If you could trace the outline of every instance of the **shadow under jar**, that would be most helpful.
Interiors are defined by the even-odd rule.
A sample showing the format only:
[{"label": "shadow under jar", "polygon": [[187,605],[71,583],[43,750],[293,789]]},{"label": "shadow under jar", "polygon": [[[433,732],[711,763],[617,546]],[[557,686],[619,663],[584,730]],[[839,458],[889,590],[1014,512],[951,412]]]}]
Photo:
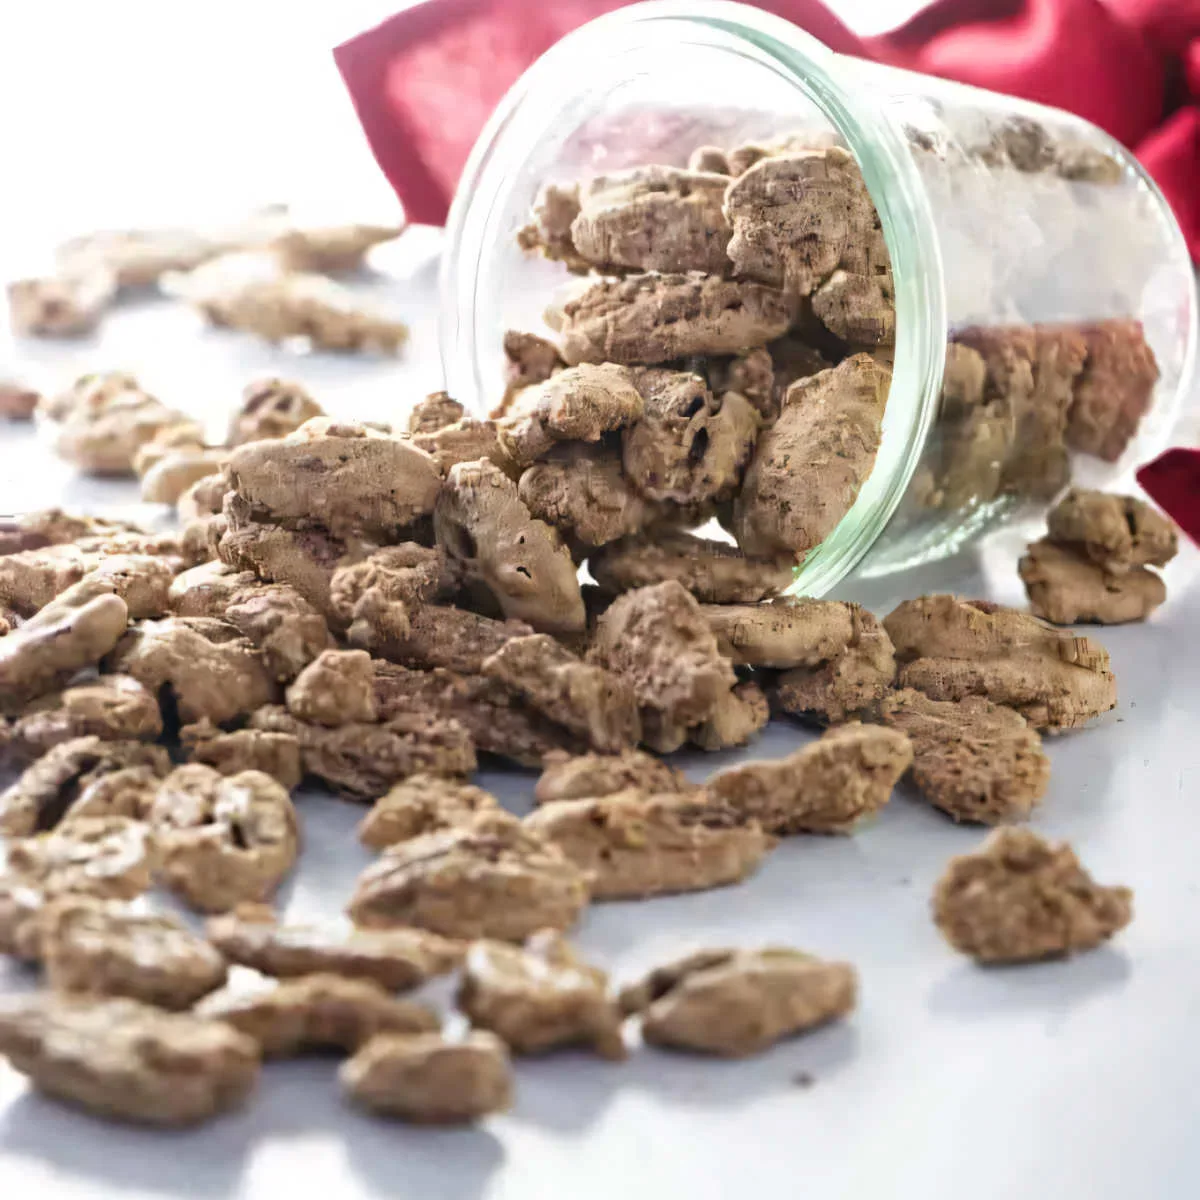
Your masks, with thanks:
[{"label": "shadow under jar", "polygon": [[[548,184],[572,187],[648,164],[728,173],[731,187],[749,164],[767,157],[847,149],[860,169],[886,251],[869,255],[866,268],[895,309],[887,321],[830,328],[815,313],[813,296],[830,278],[808,280],[789,334],[769,345],[778,381],[798,346],[814,348],[829,363],[863,350],[893,370],[878,453],[849,510],[797,567],[791,592],[822,596],[851,571],[877,575],[945,556],[1000,522],[1037,513],[1070,482],[1089,487],[1127,487],[1133,468],[1163,448],[1192,375],[1196,320],[1196,284],[1184,240],[1164,198],[1134,159],[1106,134],[1068,113],[835,54],[788,22],[739,4],[660,1],[619,10],[569,35],[531,67],[502,102],[472,152],[450,215],[442,281],[441,350],[449,391],[478,414],[495,408],[505,389],[504,333],[520,329],[553,338],[543,318],[548,306],[582,286],[563,261],[523,250],[517,239]],[[704,269],[737,279],[736,265],[708,262]]]}]

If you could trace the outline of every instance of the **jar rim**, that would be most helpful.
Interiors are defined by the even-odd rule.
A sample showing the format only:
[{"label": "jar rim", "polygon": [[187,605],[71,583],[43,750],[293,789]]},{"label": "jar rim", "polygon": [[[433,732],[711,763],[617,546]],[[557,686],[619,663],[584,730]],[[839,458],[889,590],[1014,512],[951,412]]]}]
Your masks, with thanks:
[{"label": "jar rim", "polygon": [[531,128],[541,132],[561,104],[561,81],[573,79],[572,64],[644,45],[647,37],[669,42],[682,26],[712,48],[734,51],[783,76],[830,123],[856,158],[878,213],[891,261],[897,310],[894,360],[880,446],[873,469],[852,506],[828,537],[803,560],[788,594],[825,595],[858,565],[894,515],[912,478],[938,408],[947,339],[945,296],[940,246],[928,198],[905,136],[858,78],[853,89],[837,81],[837,55],[817,39],[782,18],[734,0],[646,0],[599,17],[567,35],[535,62],[505,95],[477,140],[463,173],[447,220],[447,243],[441,266],[439,340],[446,387],[469,407],[479,408],[487,387],[476,359],[479,269],[495,237],[513,233],[494,227],[513,162],[533,147]]}]

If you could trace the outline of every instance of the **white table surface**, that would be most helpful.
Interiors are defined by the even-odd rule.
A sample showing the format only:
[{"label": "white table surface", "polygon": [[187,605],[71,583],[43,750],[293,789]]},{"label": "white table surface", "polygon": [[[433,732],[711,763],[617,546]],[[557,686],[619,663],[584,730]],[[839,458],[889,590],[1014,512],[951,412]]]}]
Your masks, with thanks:
[{"label": "white table surface", "polygon": [[[1007,970],[979,970],[947,949],[928,917],[929,892],[947,857],[975,846],[982,832],[955,826],[901,790],[876,823],[851,838],[790,838],[747,885],[690,896],[592,907],[576,931],[579,947],[621,980],[700,945],[784,942],[853,961],[861,973],[861,1006],[849,1021],[732,1064],[640,1049],[618,1066],[575,1052],[518,1064],[515,1109],[472,1130],[433,1131],[375,1120],[346,1108],[337,1091],[332,1059],[267,1065],[259,1092],[245,1111],[193,1132],[166,1134],[107,1125],[29,1093],[22,1078],[0,1064],[0,1198],[329,1196],[531,1200],[538,1197],[778,1196],[1100,1200],[1195,1195],[1200,1182],[1195,1093],[1200,1071],[1200,730],[1200,552],[1188,545],[1167,572],[1171,599],[1149,625],[1100,631],[1120,681],[1120,708],[1087,731],[1049,742],[1053,782],[1033,826],[1073,843],[1100,880],[1135,888],[1136,920],[1112,945],[1072,961]],[[185,309],[153,301],[119,310],[94,342],[13,347],[8,360],[46,386],[61,385],[78,370],[129,366],[167,401],[211,416],[217,429],[247,377],[268,370],[300,377],[337,414],[394,418],[439,381],[432,314],[437,234],[418,229],[382,257],[391,278],[376,281],[414,321],[414,345],[398,362],[290,355],[232,333],[203,331]],[[339,912],[367,856],[352,837],[361,807],[307,791],[298,797],[307,840],[300,868],[283,893],[287,914],[305,918]],[[0,425],[0,513],[52,504],[136,512],[133,485],[84,479],[53,458],[35,430]],[[902,598],[940,589],[1020,602],[1012,536],[932,568],[843,590],[883,613]],[[479,778],[518,813],[528,809],[532,774],[486,771]],[[751,752],[781,756],[813,735],[793,724],[773,723]],[[741,753],[685,758],[697,780]],[[0,984],[28,987],[31,975],[5,967]]]}]

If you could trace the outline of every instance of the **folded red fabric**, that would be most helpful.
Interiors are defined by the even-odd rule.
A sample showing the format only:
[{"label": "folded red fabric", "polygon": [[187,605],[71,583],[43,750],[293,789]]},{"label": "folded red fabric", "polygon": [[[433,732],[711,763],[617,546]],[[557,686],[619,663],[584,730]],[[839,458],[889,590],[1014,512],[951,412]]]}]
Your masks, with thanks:
[{"label": "folded red fabric", "polygon": [[[758,6],[788,19],[836,49],[1071,110],[1103,128],[1136,152],[1174,206],[1194,258],[1200,261],[1200,0],[938,0],[902,27],[880,37],[859,39],[818,0],[758,0]],[[547,5],[523,0],[427,0],[336,48],[335,55],[376,158],[415,222],[442,223],[467,155],[488,115],[521,72],[563,35],[586,21],[623,5],[626,0],[559,0]]]},{"label": "folded red fabric", "polygon": [[1152,462],[1142,467],[1137,474],[1138,481],[1151,498],[1167,513],[1194,542],[1200,545],[1200,449],[1175,448],[1167,451]]}]

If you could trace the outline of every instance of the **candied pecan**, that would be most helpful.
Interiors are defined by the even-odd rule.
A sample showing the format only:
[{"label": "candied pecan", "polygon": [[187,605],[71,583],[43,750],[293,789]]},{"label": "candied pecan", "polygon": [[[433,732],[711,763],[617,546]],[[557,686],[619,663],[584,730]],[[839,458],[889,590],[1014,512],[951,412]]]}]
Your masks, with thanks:
[{"label": "candied pecan", "polygon": [[1030,615],[987,602],[962,600],[951,595],[933,595],[902,603],[882,622],[895,645],[899,685],[919,689],[934,700],[958,700],[970,695],[984,695],[993,702],[1017,709],[1035,729],[1054,731],[1077,727],[1116,705],[1116,687],[1107,652],[1097,642],[1054,627]]},{"label": "candied pecan", "polygon": [[46,902],[42,889],[16,878],[0,875],[0,952],[28,962],[38,962],[42,954],[39,918]]},{"label": "candied pecan", "polygon": [[838,269],[813,293],[813,311],[831,332],[851,344],[862,346],[891,346],[895,338],[895,291],[891,274],[863,274],[851,273]]},{"label": "candied pecan", "polygon": [[587,273],[591,266],[577,254],[571,240],[571,226],[580,209],[579,185],[575,184],[562,185],[550,183],[543,185],[533,206],[532,221],[518,232],[517,243],[526,251],[539,251],[548,259],[562,261],[571,271]]},{"label": "candied pecan", "polygon": [[0,1004],[0,1053],[42,1093],[102,1116],[151,1125],[180,1126],[195,1124],[242,1104],[258,1080],[259,1056],[254,1042],[223,1024],[182,1013],[171,1013],[127,998],[97,999],[44,992],[7,997]]},{"label": "candied pecan", "polygon": [[368,251],[375,246],[399,237],[405,227],[403,223],[382,225],[378,224],[349,223],[342,224],[288,227],[268,243],[270,249],[287,269],[325,273],[351,272],[362,268]]},{"label": "candied pecan", "polygon": [[476,768],[474,748],[468,732],[456,720],[426,711],[395,711],[376,724],[348,723],[332,728],[300,722],[283,709],[262,708],[251,717],[252,727],[290,734],[298,739],[304,772],[319,778],[341,793],[356,799],[373,799],[386,793],[396,783],[420,772],[464,777]]},{"label": "candied pecan", "polygon": [[453,569],[460,572],[464,581],[481,583],[495,598],[506,617],[527,621],[536,629],[546,632],[577,632],[584,628],[585,616],[575,565],[554,529],[534,519],[519,498],[516,486],[494,465],[483,461],[453,466],[433,513],[437,539]]},{"label": "candied pecan", "polygon": [[50,508],[26,513],[0,520],[0,556],[73,542],[83,537],[116,535],[122,533],[137,532],[136,527],[125,522],[113,521],[93,516],[74,515],[59,508]]},{"label": "candied pecan", "polygon": [[537,809],[524,820],[527,831],[558,847],[589,877],[594,900],[632,898],[706,889],[740,882],[755,871],[774,842],[758,824],[721,803],[709,803],[704,796],[672,794],[656,797],[632,789],[596,799],[553,802]]},{"label": "candied pecan", "polygon": [[286,692],[287,709],[301,721],[334,727],[353,722],[374,722],[378,717],[374,693],[375,674],[372,657],[363,650],[325,650],[300,672]]},{"label": "candied pecan", "polygon": [[358,826],[358,839],[369,848],[380,850],[423,834],[470,824],[481,813],[497,811],[499,807],[495,797],[480,788],[454,780],[420,774],[399,783],[377,801]]},{"label": "candied pecan", "polygon": [[268,908],[257,905],[240,905],[232,913],[208,919],[206,929],[207,937],[227,959],[281,979],[319,974],[371,980],[389,991],[407,990],[455,968],[463,957],[465,946],[420,929],[366,930],[352,929],[348,931],[304,925],[278,924]]},{"label": "candied pecan", "polygon": [[157,752],[151,764],[123,767],[102,773],[90,771],[75,789],[76,797],[70,804],[68,814],[72,822],[82,817],[96,818],[122,817],[144,822],[153,803],[162,779],[171,768],[169,759],[157,757]]},{"label": "candied pecan", "polygon": [[9,845],[7,868],[11,876],[36,888],[48,897],[69,894],[86,894],[117,899],[131,899],[147,891],[151,884],[151,872],[156,860],[156,849],[148,825],[144,822],[118,816],[100,817],[80,816],[61,823],[53,832],[12,840]]},{"label": "candied pecan", "polygon": [[621,1035],[621,1014],[608,989],[607,973],[582,961],[559,933],[548,929],[532,936],[522,948],[491,940],[478,940],[468,950],[456,1002],[474,1026],[496,1033],[516,1054],[537,1054],[565,1046],[588,1045],[605,1058],[624,1059],[628,1054]]},{"label": "candied pecan", "polygon": [[[139,445],[133,456],[131,467],[140,480],[159,463],[177,451],[196,452],[206,449],[203,430],[198,424],[181,416],[178,420],[160,429],[151,440]],[[220,470],[220,464],[213,464],[212,470]]]},{"label": "candied pecan", "polygon": [[857,974],[849,963],[826,961],[794,949],[769,946],[760,950],[707,951],[652,973],[648,984],[621,994],[626,1007],[641,1011],[643,1039],[658,1046],[738,1058],[761,1052],[775,1042],[848,1014],[857,1002]]},{"label": "candied pecan", "polygon": [[464,405],[450,397],[448,393],[441,391],[432,393],[414,405],[409,416],[407,428],[410,435],[433,433],[457,422],[466,415]]},{"label": "candied pecan", "polygon": [[283,438],[293,433],[311,418],[324,416],[323,409],[301,383],[274,377],[269,377],[253,381],[244,388],[240,407],[231,417],[226,440],[229,446],[236,446],[252,441]]},{"label": "candied pecan", "polygon": [[17,714],[32,700],[56,689],[82,669],[96,664],[118,644],[126,628],[129,613],[124,601],[95,580],[75,584],[51,601],[36,614],[0,640],[0,713]]},{"label": "candied pecan", "polygon": [[756,347],[734,356],[710,358],[703,361],[700,368],[714,394],[721,395],[728,391],[740,394],[752,404],[764,424],[772,423],[778,414],[778,407],[774,364],[769,350],[765,347]]},{"label": "candied pecan", "polygon": [[312,974],[284,980],[264,991],[225,993],[208,998],[199,1011],[207,1018],[218,1020],[255,1040],[264,1058],[281,1058],[331,1050],[352,1052],[378,1033],[416,1034],[435,1031],[441,1026],[437,1014],[423,1003],[391,997],[379,984],[364,978],[348,978],[335,974]]},{"label": "candied pecan", "polygon": [[721,274],[731,266],[725,252],[731,234],[721,208],[728,180],[725,176],[652,165],[594,177],[580,190],[580,211],[571,224],[571,239],[577,253],[601,272],[611,273],[629,269],[644,271],[700,271]]},{"label": "candied pecan", "polygon": [[222,731],[207,720],[180,728],[180,742],[189,761],[204,764],[224,775],[235,775],[248,770],[261,772],[274,779],[290,792],[299,786],[303,776],[299,742],[293,734],[248,728],[229,732]]},{"label": "candied pecan", "polygon": [[181,721],[189,724],[206,718],[219,725],[272,702],[276,689],[258,650],[231,625],[218,619],[196,617],[173,617],[158,621],[145,621],[131,628],[117,644],[106,661],[106,669],[131,675],[157,696],[169,695]]},{"label": "candied pecan", "polygon": [[135,387],[113,395],[98,409],[76,408],[56,431],[55,448],[58,455],[87,474],[125,476],[134,474],[134,460],[140,448],[164,431],[187,421],[185,416]]},{"label": "candied pecan", "polygon": [[42,956],[48,984],[57,991],[95,996],[122,996],[170,1010],[185,1009],[226,981],[226,962],[213,946],[192,932],[175,916],[137,913],[122,904],[86,896],[65,896],[49,903],[39,917]]},{"label": "candied pecan", "polygon": [[624,473],[619,455],[614,449],[585,447],[569,443],[551,452],[548,460],[525,469],[519,480],[518,495],[534,517],[554,527],[568,541],[586,546],[599,546],[642,530],[656,514],[656,508],[646,500]]},{"label": "candied pecan", "polygon": [[637,701],[630,685],[624,678],[596,664],[582,661],[548,635],[540,634],[509,640],[482,664],[483,675],[496,681],[544,716],[583,738],[592,748],[600,752],[615,752],[635,746],[641,733]]},{"label": "candied pecan", "polygon": [[936,924],[953,948],[984,963],[1024,962],[1067,955],[1095,947],[1126,926],[1132,918],[1132,892],[1127,888],[1096,885],[1067,843],[1050,843],[1024,827],[1005,827],[992,831],[977,850],[951,859],[933,892],[933,911]]},{"label": "candied pecan", "polygon": [[784,835],[799,833],[846,833],[886,804],[896,783],[912,763],[913,751],[906,736],[892,729],[852,725],[829,730],[820,738],[780,760],[747,762],[716,773],[704,786],[713,800],[747,820],[759,821],[769,833]]},{"label": "candied pecan", "polygon": [[351,1100],[375,1112],[422,1124],[451,1124],[469,1122],[512,1105],[512,1078],[507,1052],[502,1041],[488,1032],[472,1032],[459,1042],[448,1042],[439,1034],[407,1035],[381,1035],[368,1042],[340,1067],[339,1080]]},{"label": "candied pecan", "polygon": [[816,667],[798,666],[786,671],[775,682],[773,695],[782,710],[827,724],[842,723],[870,710],[891,689],[896,673],[895,653],[889,636],[874,615],[857,605],[848,605],[851,624],[850,639],[842,649]]},{"label": "candied pecan", "polygon": [[[20,616],[32,616],[73,585],[81,581],[87,572],[99,563],[98,555],[84,553],[76,543],[56,544],[27,549],[18,549],[0,558],[0,600]],[[94,589],[97,594],[103,591],[115,591],[112,587]]]},{"label": "candied pecan", "polygon": [[339,620],[347,626],[346,637],[353,645],[372,651],[383,651],[406,639],[410,631],[410,611],[421,603],[434,599],[446,584],[446,563],[441,551],[411,542],[377,550],[363,561],[335,570],[330,585],[330,600]]},{"label": "candied pecan", "polygon": [[259,650],[264,666],[273,678],[284,683],[294,678],[331,645],[332,639],[324,616],[294,588],[286,584],[256,584],[233,591],[220,615]]},{"label": "candied pecan", "polygon": [[622,434],[622,462],[629,479],[649,499],[688,505],[726,498],[737,485],[754,449],[761,421],[748,399],[733,391],[714,397],[699,375],[657,368],[634,371],[633,379],[645,402],[644,413]]},{"label": "candied pecan", "polygon": [[392,313],[362,300],[352,291],[322,274],[286,270],[274,255],[263,253],[222,254],[175,281],[172,292],[193,305],[214,326],[244,330],[275,344],[293,338],[305,338],[315,347],[338,351],[370,351],[394,355],[407,340],[409,328]]},{"label": "candied pecan", "polygon": [[102,776],[130,768],[147,767],[160,777],[170,770],[170,758],[163,748],[137,741],[105,741],[96,736],[82,736],[56,744],[28,768],[0,797],[0,831],[13,836],[25,836],[51,829],[72,812],[75,803],[82,798],[88,787]]},{"label": "candied pecan", "polygon": [[126,602],[130,621],[161,617],[167,614],[169,588],[176,574],[171,563],[162,557],[153,555],[116,553],[99,558],[85,575],[82,582],[92,581],[98,585],[103,585]]},{"label": "candied pecan", "polygon": [[689,156],[687,165],[689,171],[704,172],[729,176],[731,172],[728,159],[724,151],[720,147],[706,145],[695,148]]},{"label": "candied pecan", "polygon": [[30,421],[42,400],[39,393],[20,384],[6,379],[0,379],[0,419],[12,421]]},{"label": "candied pecan", "polygon": [[14,722],[10,732],[9,751],[18,757],[27,760],[43,754],[58,744],[75,738],[95,736],[107,741],[137,740],[152,741],[162,733],[162,719],[156,699],[134,679],[119,675],[106,676],[44,696],[28,705]]},{"label": "candied pecan", "polygon": [[903,689],[889,696],[882,705],[882,722],[908,737],[913,749],[912,777],[916,785],[931,803],[957,820],[995,824],[1028,816],[1046,790],[1051,769],[1038,734],[1014,711],[973,695],[957,702],[932,700],[912,689]]},{"label": "candied pecan", "polygon": [[388,657],[407,666],[430,670],[441,667],[464,674],[479,674],[484,661],[513,638],[528,636],[534,632],[532,626],[517,620],[500,621],[458,608],[429,606],[412,613],[409,632],[403,641],[387,647]]},{"label": "candied pecan", "polygon": [[1143,621],[1166,600],[1166,589],[1162,579],[1148,568],[1135,567],[1117,576],[1072,550],[1044,539],[1030,545],[1017,566],[1034,614],[1057,625],[1080,623],[1113,624]]},{"label": "candied pecan", "polygon": [[770,715],[768,699],[760,686],[751,680],[736,684],[731,691],[723,695],[708,718],[688,731],[689,742],[701,749],[712,752],[743,745],[767,725]]},{"label": "candied pecan", "polygon": [[164,455],[140,475],[142,501],[177,506],[185,492],[194,485],[220,471],[229,455],[229,448],[200,446],[174,450]]},{"label": "candied pecan", "polygon": [[473,825],[425,834],[393,846],[361,874],[347,909],[354,922],[369,927],[417,926],[451,937],[491,937],[518,942],[542,927],[564,929],[572,925],[588,901],[588,877],[558,849],[525,830],[516,819],[500,813],[478,817]]},{"label": "candied pecan", "polygon": [[854,157],[840,146],[762,158],[739,175],[725,193],[724,212],[733,232],[727,251],[739,275],[801,295],[808,295],[838,267],[869,267],[864,258],[876,220],[875,210]]},{"label": "candied pecan", "polygon": [[505,451],[519,466],[524,467],[546,456],[556,443],[564,441],[597,442],[607,433],[624,428],[641,416],[644,401],[632,381],[628,368],[607,363],[585,364],[564,369],[541,383],[528,387],[506,412],[499,425],[500,438]]},{"label": "candied pecan", "polygon": [[46,277],[17,279],[6,284],[10,323],[13,333],[18,336],[53,337],[79,337],[94,332],[115,295],[115,281],[112,275],[102,270]]},{"label": "candied pecan", "polygon": [[599,619],[591,653],[592,659],[626,681],[632,688],[644,715],[657,712],[667,721],[688,725],[697,724],[709,717],[720,697],[732,687],[736,680],[728,661],[723,657],[696,600],[675,580],[634,590],[621,595]]},{"label": "candied pecan", "polygon": [[797,667],[816,667],[839,656],[853,640],[855,614],[863,610],[853,603],[802,598],[765,604],[742,604],[722,603],[701,606],[701,611],[716,637],[720,651],[738,665],[787,669]]},{"label": "candied pecan", "polygon": [[1108,320],[1080,326],[1077,331],[1085,342],[1087,358],[1073,392],[1066,430],[1066,443],[1072,449],[1096,455],[1109,462],[1117,462],[1128,447],[1151,403],[1154,388],[1161,372],[1140,322],[1133,320]]},{"label": "candied pecan", "polygon": [[395,540],[413,520],[432,511],[439,487],[439,473],[431,457],[405,440],[378,432],[363,425],[336,423],[327,418],[313,418],[288,437],[245,444],[233,449],[227,470],[231,487],[256,512],[275,522],[316,522],[332,533],[360,533]]},{"label": "candied pecan", "polygon": [[603,590],[614,594],[675,579],[699,600],[719,605],[755,602],[776,594],[791,584],[795,571],[794,565],[785,559],[767,560],[749,558],[733,546],[679,531],[663,531],[609,544],[588,558],[589,569]]},{"label": "candied pecan", "polygon": [[1076,488],[1072,488],[1051,510],[1047,518],[1049,540],[1072,547],[1112,575],[1119,575],[1139,566],[1165,566],[1178,551],[1178,532],[1171,520],[1137,498]]},{"label": "candied pecan", "polygon": [[763,557],[786,554],[801,556],[821,543],[847,514],[873,468],[880,441],[883,414],[891,376],[868,355],[859,354],[832,369],[791,385],[778,420],[762,434],[734,505],[733,530],[744,552]]},{"label": "candied pecan", "polygon": [[492,412],[492,418],[500,418],[508,412],[512,402],[526,387],[543,382],[565,366],[557,347],[553,342],[532,333],[509,330],[504,334],[503,345],[506,362],[505,376],[506,388],[501,402]]},{"label": "candied pecan", "polygon": [[568,364],[613,362],[628,364],[656,364],[697,355],[732,355],[783,335],[793,321],[792,303],[776,290],[754,283],[694,274],[652,274],[596,282],[581,295],[564,304],[561,323],[562,355]]},{"label": "candied pecan", "polygon": [[413,444],[431,456],[439,472],[446,474],[457,463],[489,459],[511,477],[516,478],[520,472],[511,459],[497,423],[492,420],[465,417],[449,425],[430,433],[415,434],[412,438]]},{"label": "candied pecan", "polygon": [[549,756],[534,791],[534,801],[540,805],[558,801],[599,798],[628,790],[637,790],[652,796],[690,791],[691,786],[681,772],[660,759],[638,750],[628,750],[614,755],[590,753],[574,756],[559,753]]},{"label": "candied pecan", "polygon": [[178,767],[162,783],[148,816],[160,854],[160,872],[164,883],[196,910],[207,912],[227,911],[243,900],[262,900],[273,892],[296,861],[299,849],[298,817],[285,789],[264,773],[249,770],[229,777],[199,763]]}]

